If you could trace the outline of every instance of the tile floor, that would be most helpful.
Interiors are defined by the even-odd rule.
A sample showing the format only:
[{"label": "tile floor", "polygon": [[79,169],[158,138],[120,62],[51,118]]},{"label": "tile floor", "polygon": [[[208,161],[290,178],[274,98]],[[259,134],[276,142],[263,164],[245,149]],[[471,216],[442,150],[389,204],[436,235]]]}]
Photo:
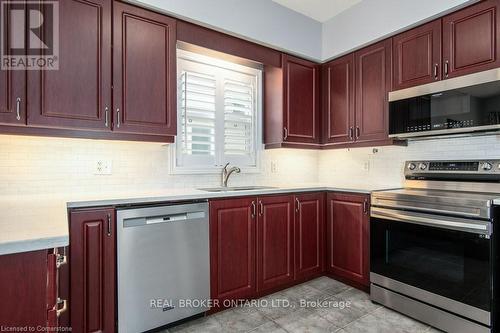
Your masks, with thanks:
[{"label": "tile floor", "polygon": [[[160,333],[183,333],[200,332],[207,333],[232,332],[273,333],[334,333],[418,333],[434,333],[439,331],[429,326],[386,308],[372,303],[369,299],[369,295],[335,280],[326,277],[322,277],[265,297],[261,305],[234,308],[203,318],[188,322]],[[318,301],[331,306],[324,307],[313,306]],[[281,303],[272,306],[265,306],[277,301]],[[305,306],[306,301],[310,302]]]}]

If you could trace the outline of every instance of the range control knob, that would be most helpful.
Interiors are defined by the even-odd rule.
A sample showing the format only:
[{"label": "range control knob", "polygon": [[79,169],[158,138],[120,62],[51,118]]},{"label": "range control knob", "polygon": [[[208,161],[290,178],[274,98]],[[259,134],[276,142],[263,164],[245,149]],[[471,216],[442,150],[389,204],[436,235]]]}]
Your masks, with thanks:
[{"label": "range control knob", "polygon": [[[408,165],[408,169],[412,171],[416,169],[416,165],[415,163],[411,163]],[[500,169],[500,164],[499,167]]]},{"label": "range control knob", "polygon": [[482,166],[482,169],[486,171],[488,171],[492,169],[492,164],[488,162],[484,162]]},{"label": "range control knob", "polygon": [[419,168],[421,170],[426,170],[427,166],[425,163],[420,163]]}]

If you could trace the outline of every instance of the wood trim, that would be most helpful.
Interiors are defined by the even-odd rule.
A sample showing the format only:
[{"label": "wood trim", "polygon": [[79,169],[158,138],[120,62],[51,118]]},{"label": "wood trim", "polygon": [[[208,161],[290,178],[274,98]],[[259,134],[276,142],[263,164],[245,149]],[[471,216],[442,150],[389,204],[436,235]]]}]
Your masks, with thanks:
[{"label": "wood trim", "polygon": [[105,132],[95,131],[63,129],[33,127],[11,126],[0,125],[0,134],[13,135],[34,136],[57,137],[73,138],[92,139],[112,140],[133,141],[158,142],[167,143],[174,143],[174,136],[168,136],[147,135],[137,134],[131,134],[111,132]]},{"label": "wood trim", "polygon": [[177,40],[193,44],[239,57],[252,60],[267,65],[277,67],[281,67],[281,53],[273,49],[226,34],[207,28],[180,20],[178,20],[177,27]]}]

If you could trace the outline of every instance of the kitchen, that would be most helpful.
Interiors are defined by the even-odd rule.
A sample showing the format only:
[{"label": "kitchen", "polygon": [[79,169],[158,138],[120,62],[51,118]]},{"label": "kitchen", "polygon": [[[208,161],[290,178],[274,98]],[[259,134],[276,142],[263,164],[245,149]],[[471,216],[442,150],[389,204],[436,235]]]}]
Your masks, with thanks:
[{"label": "kitchen", "polygon": [[495,332],[498,328],[497,254],[494,227],[500,202],[499,84],[500,80],[499,1],[372,1],[366,0],[297,2],[285,0],[233,1],[123,1],[99,0],[27,1],[1,0],[2,64],[0,75],[0,322],[1,331],[150,332]]}]

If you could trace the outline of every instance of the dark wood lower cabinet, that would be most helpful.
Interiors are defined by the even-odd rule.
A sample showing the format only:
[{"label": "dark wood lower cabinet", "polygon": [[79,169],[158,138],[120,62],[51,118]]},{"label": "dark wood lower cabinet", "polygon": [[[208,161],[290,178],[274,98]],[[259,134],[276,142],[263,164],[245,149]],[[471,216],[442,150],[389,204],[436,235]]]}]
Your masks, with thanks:
[{"label": "dark wood lower cabinet", "polygon": [[291,283],[294,279],[294,224],[293,195],[287,195],[285,196],[279,196],[259,197],[258,202],[257,239],[257,291],[260,293]]},{"label": "dark wood lower cabinet", "polygon": [[210,202],[210,238],[211,298],[218,300],[232,300],[252,297],[256,293],[255,272],[255,247],[257,198],[253,197],[248,198],[216,200]]},{"label": "dark wood lower cabinet", "polygon": [[211,297],[220,301],[255,298],[273,292],[321,275],[324,269],[324,193],[313,193],[311,194],[266,196],[216,200],[210,201],[210,236],[211,280]]},{"label": "dark wood lower cabinet", "polygon": [[[210,222],[209,220],[211,299],[219,301],[219,306],[214,306],[213,311],[232,305],[233,301],[256,298],[325,274],[325,248],[328,260],[327,271],[332,277],[339,278],[361,288],[368,284],[369,196],[334,193],[328,193],[328,215],[325,221],[325,193],[292,194],[210,200]],[[116,332],[116,239],[115,212],[114,208],[70,210],[69,288],[70,310],[70,322],[73,332]]]},{"label": "dark wood lower cabinet", "polygon": [[70,213],[70,295],[71,300],[70,313],[72,332],[78,333],[97,332],[115,333],[115,287],[116,283],[115,272],[116,261],[115,240],[115,212],[113,208],[108,209],[84,210],[75,210]]},{"label": "dark wood lower cabinet", "polygon": [[338,193],[329,193],[327,197],[327,246],[328,250],[327,257],[328,262],[327,267],[327,272],[348,282],[352,282],[356,286],[369,286],[369,196],[365,195],[346,194]]},{"label": "dark wood lower cabinet", "polygon": [[27,331],[42,331],[58,327],[58,312],[62,312],[64,308],[58,308],[58,284],[56,260],[58,255],[52,249],[4,255],[0,255],[0,324],[2,331],[26,326]]},{"label": "dark wood lower cabinet", "polygon": [[306,194],[296,195],[295,210],[295,280],[306,280],[321,275],[324,269],[324,234],[325,218],[324,203],[325,197],[324,193]]}]

